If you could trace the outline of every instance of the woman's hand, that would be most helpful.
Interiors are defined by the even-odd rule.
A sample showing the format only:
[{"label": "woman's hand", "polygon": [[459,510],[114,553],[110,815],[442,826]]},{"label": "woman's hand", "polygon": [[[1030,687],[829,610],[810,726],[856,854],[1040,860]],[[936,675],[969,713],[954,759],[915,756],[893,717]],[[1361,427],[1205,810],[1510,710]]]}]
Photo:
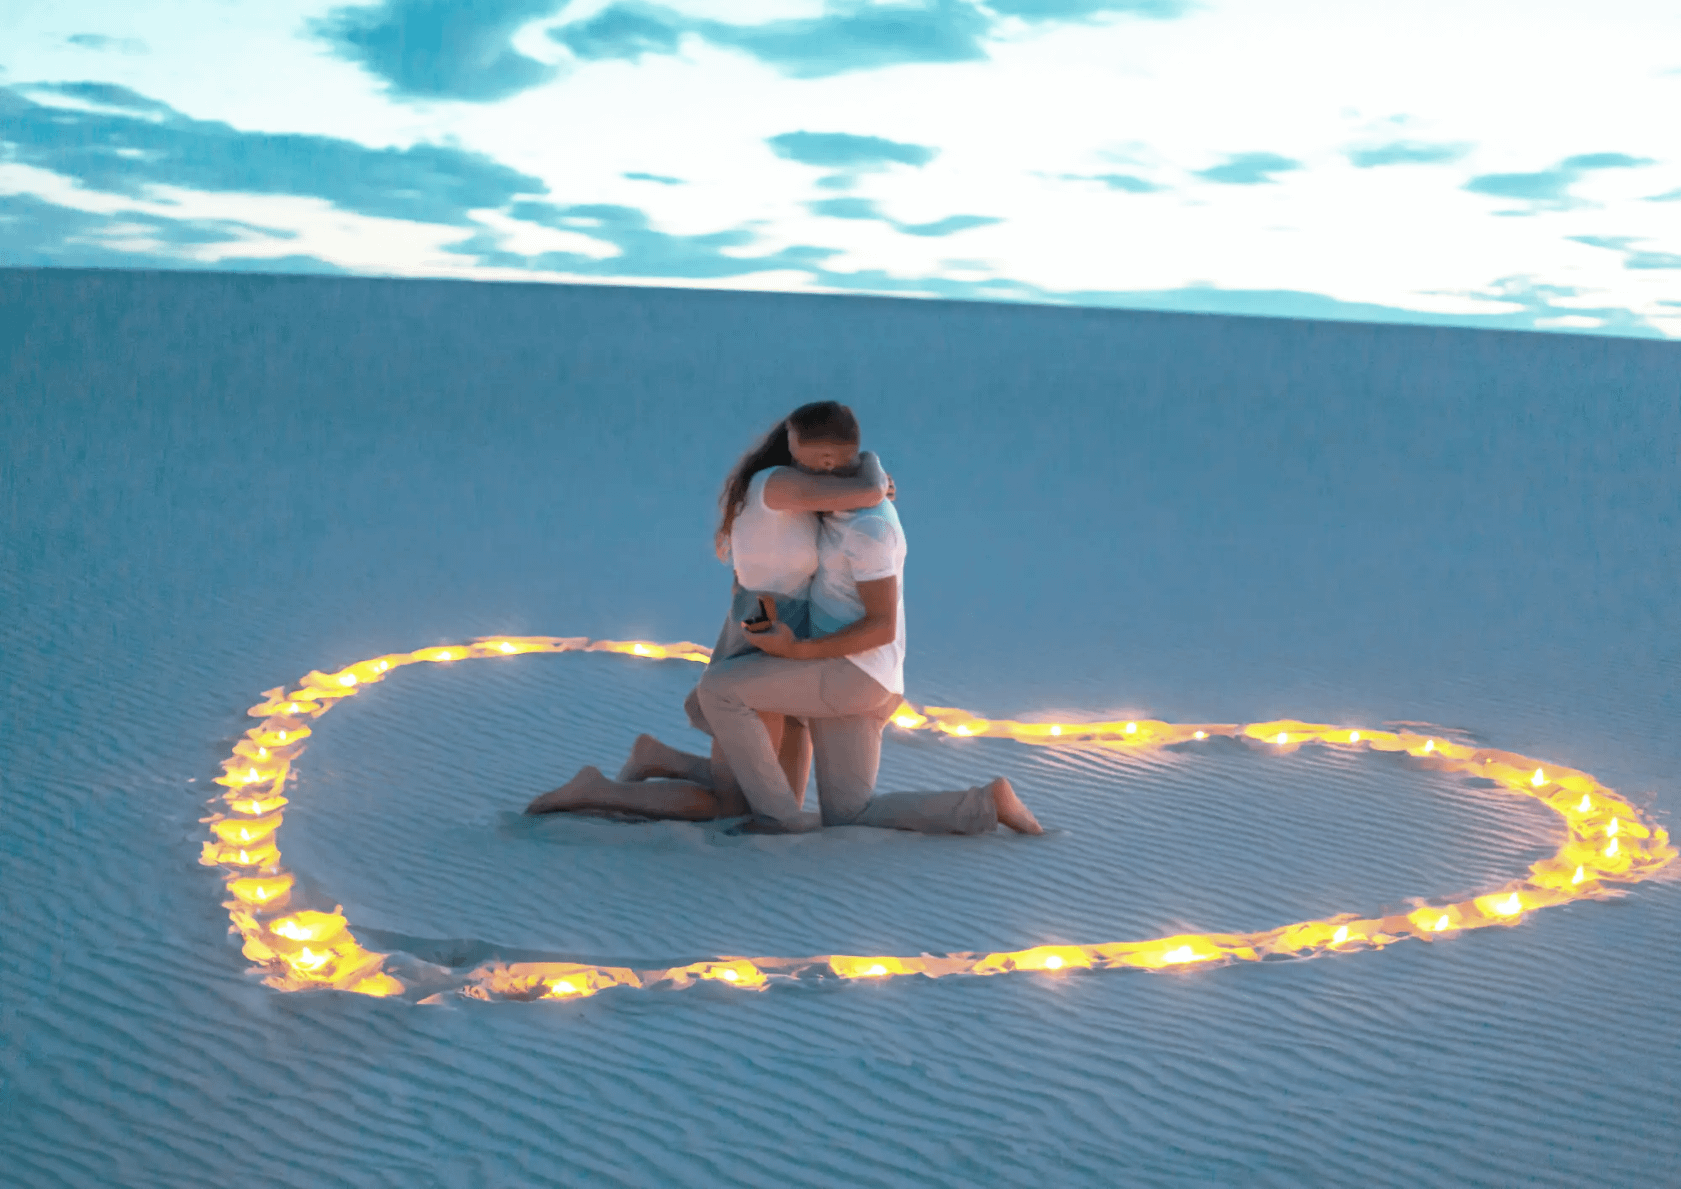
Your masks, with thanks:
[{"label": "woman's hand", "polygon": [[798,659],[797,655],[799,643],[788,624],[779,620],[774,620],[769,627],[761,631],[749,631],[745,633],[747,640],[762,651],[770,655],[790,659]]}]

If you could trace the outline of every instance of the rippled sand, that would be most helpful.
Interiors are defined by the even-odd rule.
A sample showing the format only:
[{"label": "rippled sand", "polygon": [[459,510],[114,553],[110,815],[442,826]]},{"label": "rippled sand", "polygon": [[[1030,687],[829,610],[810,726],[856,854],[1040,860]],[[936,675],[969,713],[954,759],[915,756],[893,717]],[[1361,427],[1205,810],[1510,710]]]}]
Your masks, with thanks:
[{"label": "rippled sand", "polygon": [[[8,443],[0,579],[0,890],[9,924],[0,943],[0,1182],[22,1185],[1029,1184],[1661,1184],[1681,1158],[1673,1127],[1681,894],[1665,880],[1441,943],[1212,970],[605,993],[580,1003],[416,1005],[262,987],[229,937],[219,879],[197,863],[210,782],[261,689],[364,656],[497,632],[711,640],[728,578],[706,549],[717,479],[749,437],[795,402],[830,395],[853,403],[896,477],[908,537],[909,696],[1014,717],[1427,722],[1587,771],[1673,827],[1681,698],[1675,344],[1247,319],[650,290],[11,270],[0,273],[0,421]],[[1226,747],[1142,755],[912,735],[885,748],[883,787],[931,787],[1007,774],[1050,830],[1044,838],[932,839],[849,828],[801,838],[725,839],[715,826],[521,818],[524,801],[586,763],[614,767],[639,729],[698,746],[679,709],[696,666],[570,653],[404,670],[333,711],[298,762],[282,839],[288,865],[370,940],[449,962],[490,956],[663,963],[730,953],[937,952],[1245,929],[1499,886],[1556,846],[1557,819],[1540,806],[1381,756]]]}]

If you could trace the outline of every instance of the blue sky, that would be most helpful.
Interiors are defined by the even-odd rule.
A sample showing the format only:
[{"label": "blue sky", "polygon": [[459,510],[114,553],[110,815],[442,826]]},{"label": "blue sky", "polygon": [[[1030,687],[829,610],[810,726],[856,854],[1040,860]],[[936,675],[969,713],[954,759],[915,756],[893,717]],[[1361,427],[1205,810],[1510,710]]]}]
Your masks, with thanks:
[{"label": "blue sky", "polygon": [[384,0],[372,4],[10,0],[0,73],[0,264],[196,268],[640,284],[922,296],[1424,322],[1681,337],[1681,156],[1667,127],[1681,106],[1681,8],[1648,0],[1382,4],[1366,0],[917,0],[884,4],[857,0]]}]

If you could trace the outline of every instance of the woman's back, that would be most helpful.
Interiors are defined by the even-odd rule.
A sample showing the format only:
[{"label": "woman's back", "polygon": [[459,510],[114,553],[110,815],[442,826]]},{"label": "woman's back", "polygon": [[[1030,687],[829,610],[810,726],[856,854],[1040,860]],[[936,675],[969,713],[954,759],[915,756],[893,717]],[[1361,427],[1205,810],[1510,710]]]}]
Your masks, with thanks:
[{"label": "woman's back", "polygon": [[810,582],[818,567],[818,514],[805,511],[783,511],[769,508],[764,499],[765,485],[776,468],[766,468],[752,477],[740,510],[730,528],[730,557],[738,584],[745,591],[770,593],[804,600],[808,595]]}]

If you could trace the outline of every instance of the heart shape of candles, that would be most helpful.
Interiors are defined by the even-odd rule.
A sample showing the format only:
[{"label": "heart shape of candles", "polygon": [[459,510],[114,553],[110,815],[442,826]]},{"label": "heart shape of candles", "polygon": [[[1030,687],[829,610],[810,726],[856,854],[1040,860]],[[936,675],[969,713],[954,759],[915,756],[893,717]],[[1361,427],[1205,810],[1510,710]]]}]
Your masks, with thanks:
[{"label": "heart shape of candles", "polygon": [[[1176,724],[1157,721],[1034,723],[984,718],[953,708],[906,704],[892,716],[895,728],[965,737],[1007,738],[1038,747],[1085,743],[1141,751],[1226,736],[1277,752],[1307,745],[1406,753],[1434,768],[1479,777],[1541,801],[1564,819],[1567,838],[1554,854],[1531,865],[1527,875],[1467,900],[1421,904],[1407,913],[1370,917],[1346,913],[1250,933],[1192,933],[1147,940],[1041,946],[1010,952],[907,956],[720,957],[677,967],[645,970],[562,962],[487,963],[422,1001],[435,1001],[448,992],[483,1000],[582,999],[612,987],[681,988],[709,980],[744,989],[762,989],[780,979],[871,979],[1127,968],[1174,970],[1377,948],[1408,938],[1435,940],[1486,927],[1514,925],[1539,908],[1617,894],[1617,887],[1650,878],[1678,857],[1665,831],[1588,774],[1500,750],[1473,747],[1441,736],[1280,720],[1253,724]],[[551,637],[491,637],[364,660],[331,672],[311,671],[295,686],[272,689],[248,713],[263,720],[236,744],[216,782],[222,786],[200,861],[223,872],[232,927],[244,938],[244,955],[263,969],[266,984],[284,991],[335,989],[380,997],[410,990],[389,967],[389,956],[362,948],[343,914],[294,907],[293,878],[282,866],[277,840],[291,767],[311,733],[309,722],[401,666],[545,652],[591,651],[707,663],[710,650],[694,644]]]}]

